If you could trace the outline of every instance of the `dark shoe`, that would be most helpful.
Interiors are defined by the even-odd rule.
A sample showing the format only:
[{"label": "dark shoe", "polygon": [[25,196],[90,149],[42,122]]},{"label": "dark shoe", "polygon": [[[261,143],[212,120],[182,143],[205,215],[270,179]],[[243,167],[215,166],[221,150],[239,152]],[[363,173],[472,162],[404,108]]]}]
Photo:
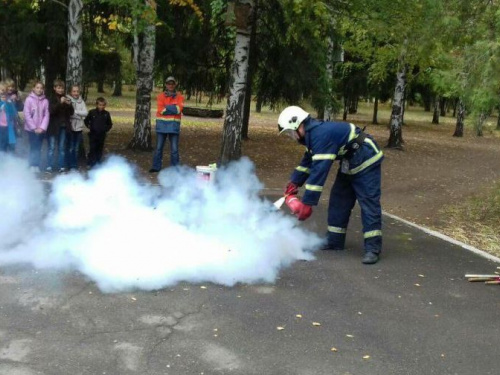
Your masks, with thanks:
[{"label": "dark shoe", "polygon": [[366,252],[362,259],[362,263],[365,264],[373,264],[377,263],[379,259],[379,255],[375,253],[371,252]]},{"label": "dark shoe", "polygon": [[157,173],[160,171],[154,168],[151,168],[149,171],[149,173]]},{"label": "dark shoe", "polygon": [[320,250],[327,251],[341,251],[345,249],[342,247],[332,245],[327,243],[328,244],[324,244],[321,248],[320,246]]}]

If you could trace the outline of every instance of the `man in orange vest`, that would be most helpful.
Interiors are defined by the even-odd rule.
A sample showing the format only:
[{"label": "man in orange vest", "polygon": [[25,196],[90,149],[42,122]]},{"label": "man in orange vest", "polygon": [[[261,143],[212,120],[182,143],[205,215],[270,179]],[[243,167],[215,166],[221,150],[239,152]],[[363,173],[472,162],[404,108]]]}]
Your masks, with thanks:
[{"label": "man in orange vest", "polygon": [[179,164],[179,154],[178,149],[180,130],[182,112],[184,104],[184,98],[180,93],[176,91],[177,81],[173,76],[169,76],[166,80],[166,88],[164,92],[160,93],[157,97],[156,128],[157,142],[154,154],[152,168],[148,171],[151,173],[156,173],[160,171],[162,167],[163,150],[166,139],[168,138],[170,143],[170,165],[175,166]]}]

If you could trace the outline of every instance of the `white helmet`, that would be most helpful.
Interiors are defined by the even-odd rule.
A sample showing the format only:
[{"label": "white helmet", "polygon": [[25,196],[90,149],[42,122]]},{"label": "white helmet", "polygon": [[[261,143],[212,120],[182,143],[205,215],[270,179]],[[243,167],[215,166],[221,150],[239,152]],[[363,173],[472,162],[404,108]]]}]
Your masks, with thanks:
[{"label": "white helmet", "polygon": [[297,106],[289,106],[282,111],[278,119],[278,128],[281,133],[286,130],[290,130],[294,131],[297,130],[301,123],[309,117],[309,113],[308,113],[301,108]]}]

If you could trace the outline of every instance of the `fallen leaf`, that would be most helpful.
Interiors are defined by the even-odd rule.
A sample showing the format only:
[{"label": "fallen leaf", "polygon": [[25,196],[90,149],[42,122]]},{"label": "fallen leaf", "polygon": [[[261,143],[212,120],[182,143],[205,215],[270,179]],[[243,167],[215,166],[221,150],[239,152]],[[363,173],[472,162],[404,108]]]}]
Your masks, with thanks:
[{"label": "fallen leaf", "polygon": [[136,301],[137,299],[135,297],[131,297],[131,300]]},{"label": "fallen leaf", "polygon": [[302,315],[300,314],[296,314],[296,318],[302,318]]},{"label": "fallen leaf", "polygon": [[413,285],[416,285],[414,286],[420,287],[421,285],[417,283]]},{"label": "fallen leaf", "polygon": [[369,355],[365,355],[364,357],[363,355],[363,359],[368,359],[371,357]]},{"label": "fallen leaf", "polygon": [[312,325],[315,326],[320,326],[322,325],[318,322],[313,322]]},{"label": "fallen leaf", "polygon": [[286,329],[285,328],[281,326],[278,326],[276,329],[279,331]]},{"label": "fallen leaf", "polygon": [[201,289],[207,289],[207,287],[205,286],[200,286]]},{"label": "fallen leaf", "polygon": [[333,352],[338,352],[338,349],[334,347],[333,346],[330,350]]},{"label": "fallen leaf", "polygon": [[418,276],[424,278],[425,276],[423,274],[419,274]]},{"label": "fallen leaf", "polygon": [[346,337],[353,338],[354,338],[354,336],[350,334],[346,334]]}]

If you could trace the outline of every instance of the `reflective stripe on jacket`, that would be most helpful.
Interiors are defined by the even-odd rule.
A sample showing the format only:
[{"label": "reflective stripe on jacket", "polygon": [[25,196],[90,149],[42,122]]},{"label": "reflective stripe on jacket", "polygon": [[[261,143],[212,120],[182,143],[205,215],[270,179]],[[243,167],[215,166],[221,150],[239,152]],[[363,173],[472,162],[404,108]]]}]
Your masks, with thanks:
[{"label": "reflective stripe on jacket", "polygon": [[[346,148],[347,144],[355,138],[361,131],[361,129],[352,124],[341,122],[326,122],[309,118],[304,121],[305,129],[305,141],[306,151],[299,165],[294,171],[291,177],[291,181],[301,187],[305,182],[305,192],[302,200],[304,204],[313,205],[317,205],[330,169],[335,159],[342,159],[347,152]],[[343,173],[350,175],[358,174],[370,166],[375,165],[381,162],[383,158],[383,154],[371,137],[367,136],[362,146],[348,161],[348,168]]]},{"label": "reflective stripe on jacket", "polygon": [[168,95],[164,91],[157,96],[156,128],[156,132],[163,133],[180,133],[180,127],[182,112],[184,104],[184,97],[178,92]]}]

